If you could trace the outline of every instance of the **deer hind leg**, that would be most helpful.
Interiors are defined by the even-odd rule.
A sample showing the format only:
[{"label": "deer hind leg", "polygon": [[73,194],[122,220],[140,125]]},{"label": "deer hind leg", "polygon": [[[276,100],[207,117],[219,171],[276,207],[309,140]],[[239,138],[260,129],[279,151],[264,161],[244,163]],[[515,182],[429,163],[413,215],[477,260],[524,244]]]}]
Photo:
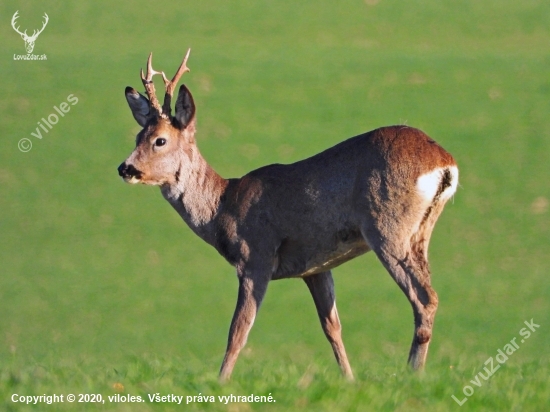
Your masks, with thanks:
[{"label": "deer hind leg", "polygon": [[350,366],[342,339],[341,334],[341,325],[338,314],[335,301],[334,284],[331,271],[321,273],[304,277],[304,280],[310,291],[314,301],[323,330],[332,347],[334,354],[344,376],[349,380],[354,380],[353,373]]},{"label": "deer hind leg", "polygon": [[240,352],[245,345],[250,331],[252,327],[258,310],[265,294],[269,280],[265,278],[254,278],[243,276],[239,276],[239,288],[237,304],[231,324],[225,356],[221,366],[219,378],[223,382],[229,380],[234,367]]},{"label": "deer hind leg", "polygon": [[433,205],[429,213],[422,217],[418,230],[410,236],[405,235],[401,237],[384,236],[379,230],[364,231],[371,234],[364,237],[371,248],[407,297],[412,306],[415,326],[413,339],[408,359],[408,363],[413,369],[418,370],[424,367],[432,334],[435,315],[438,305],[438,297],[431,285],[431,277],[427,255],[427,250],[432,229],[444,205]]},{"label": "deer hind leg", "polygon": [[431,339],[434,319],[438,304],[438,298],[435,290],[431,287],[427,261],[417,258],[414,251],[409,248],[397,247],[399,245],[384,245],[379,249],[375,251],[378,257],[409,300],[413,310],[415,330],[408,360],[412,368],[416,370],[423,368],[427,355],[429,343]]}]

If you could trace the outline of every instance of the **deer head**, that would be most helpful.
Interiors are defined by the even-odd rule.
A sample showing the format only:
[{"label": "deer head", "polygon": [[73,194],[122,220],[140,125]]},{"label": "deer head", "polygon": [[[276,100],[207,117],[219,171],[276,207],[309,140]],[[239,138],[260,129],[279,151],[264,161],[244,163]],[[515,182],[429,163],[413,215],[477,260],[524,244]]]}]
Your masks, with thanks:
[{"label": "deer head", "polygon": [[[148,99],[131,87],[125,88],[125,95],[133,115],[138,124],[143,128],[136,137],[136,148],[128,158],[118,168],[119,174],[127,183],[141,183],[161,186],[177,182],[182,161],[182,153],[191,154],[195,147],[195,105],[191,94],[185,85],[181,85],[175,105],[175,115],[171,116],[171,101],[174,90],[181,76],[190,69],[186,65],[190,52],[190,48],[172,80],[168,80],[163,72],[155,71],[152,67],[152,53],[148,56],[146,76],[141,70],[141,78],[147,94]],[[157,98],[152,78],[155,74],[162,75],[166,91],[162,108]]]},{"label": "deer head", "polygon": [[44,13],[44,20],[42,28],[39,30],[34,30],[32,35],[30,36],[27,35],[27,31],[21,32],[17,26],[16,28],[16,21],[18,17],[18,11],[16,11],[12,18],[11,24],[13,28],[17,33],[21,35],[25,43],[25,47],[29,55],[33,51],[36,39],[46,26],[49,20],[48,14]]}]

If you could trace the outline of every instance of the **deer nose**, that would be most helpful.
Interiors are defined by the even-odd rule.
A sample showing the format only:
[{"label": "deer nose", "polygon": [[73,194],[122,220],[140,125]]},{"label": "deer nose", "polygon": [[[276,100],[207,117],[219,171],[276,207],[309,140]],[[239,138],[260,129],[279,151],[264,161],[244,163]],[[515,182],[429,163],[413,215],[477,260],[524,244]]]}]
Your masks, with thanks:
[{"label": "deer nose", "polygon": [[131,177],[133,177],[140,178],[142,173],[132,165],[131,164],[129,165],[125,163],[127,162],[123,162],[118,168],[119,177],[120,176],[124,178]]},{"label": "deer nose", "polygon": [[120,177],[124,177],[126,174],[126,170],[127,166],[125,162],[124,162],[119,165],[118,170],[117,168]]}]

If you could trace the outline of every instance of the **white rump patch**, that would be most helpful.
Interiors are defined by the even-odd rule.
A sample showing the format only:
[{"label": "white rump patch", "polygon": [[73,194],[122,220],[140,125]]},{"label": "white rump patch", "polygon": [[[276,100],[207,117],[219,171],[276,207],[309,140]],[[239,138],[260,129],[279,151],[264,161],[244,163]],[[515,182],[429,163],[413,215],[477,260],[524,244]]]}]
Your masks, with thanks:
[{"label": "white rump patch", "polygon": [[458,168],[455,166],[446,166],[448,167],[438,168],[426,174],[420,176],[417,181],[417,188],[419,192],[427,201],[432,202],[437,193],[443,179],[446,171],[448,170],[451,176],[450,185],[446,187],[444,191],[439,195],[439,199],[443,201],[447,200],[455,193],[458,183]]}]

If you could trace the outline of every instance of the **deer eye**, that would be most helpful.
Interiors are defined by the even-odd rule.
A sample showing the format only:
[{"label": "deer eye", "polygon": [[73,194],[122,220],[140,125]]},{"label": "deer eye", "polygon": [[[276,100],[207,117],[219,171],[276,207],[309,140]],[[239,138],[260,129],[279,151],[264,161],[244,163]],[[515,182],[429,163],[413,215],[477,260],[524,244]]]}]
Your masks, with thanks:
[{"label": "deer eye", "polygon": [[157,138],[154,143],[154,145],[158,147],[163,146],[166,144],[166,139],[164,138]]}]

